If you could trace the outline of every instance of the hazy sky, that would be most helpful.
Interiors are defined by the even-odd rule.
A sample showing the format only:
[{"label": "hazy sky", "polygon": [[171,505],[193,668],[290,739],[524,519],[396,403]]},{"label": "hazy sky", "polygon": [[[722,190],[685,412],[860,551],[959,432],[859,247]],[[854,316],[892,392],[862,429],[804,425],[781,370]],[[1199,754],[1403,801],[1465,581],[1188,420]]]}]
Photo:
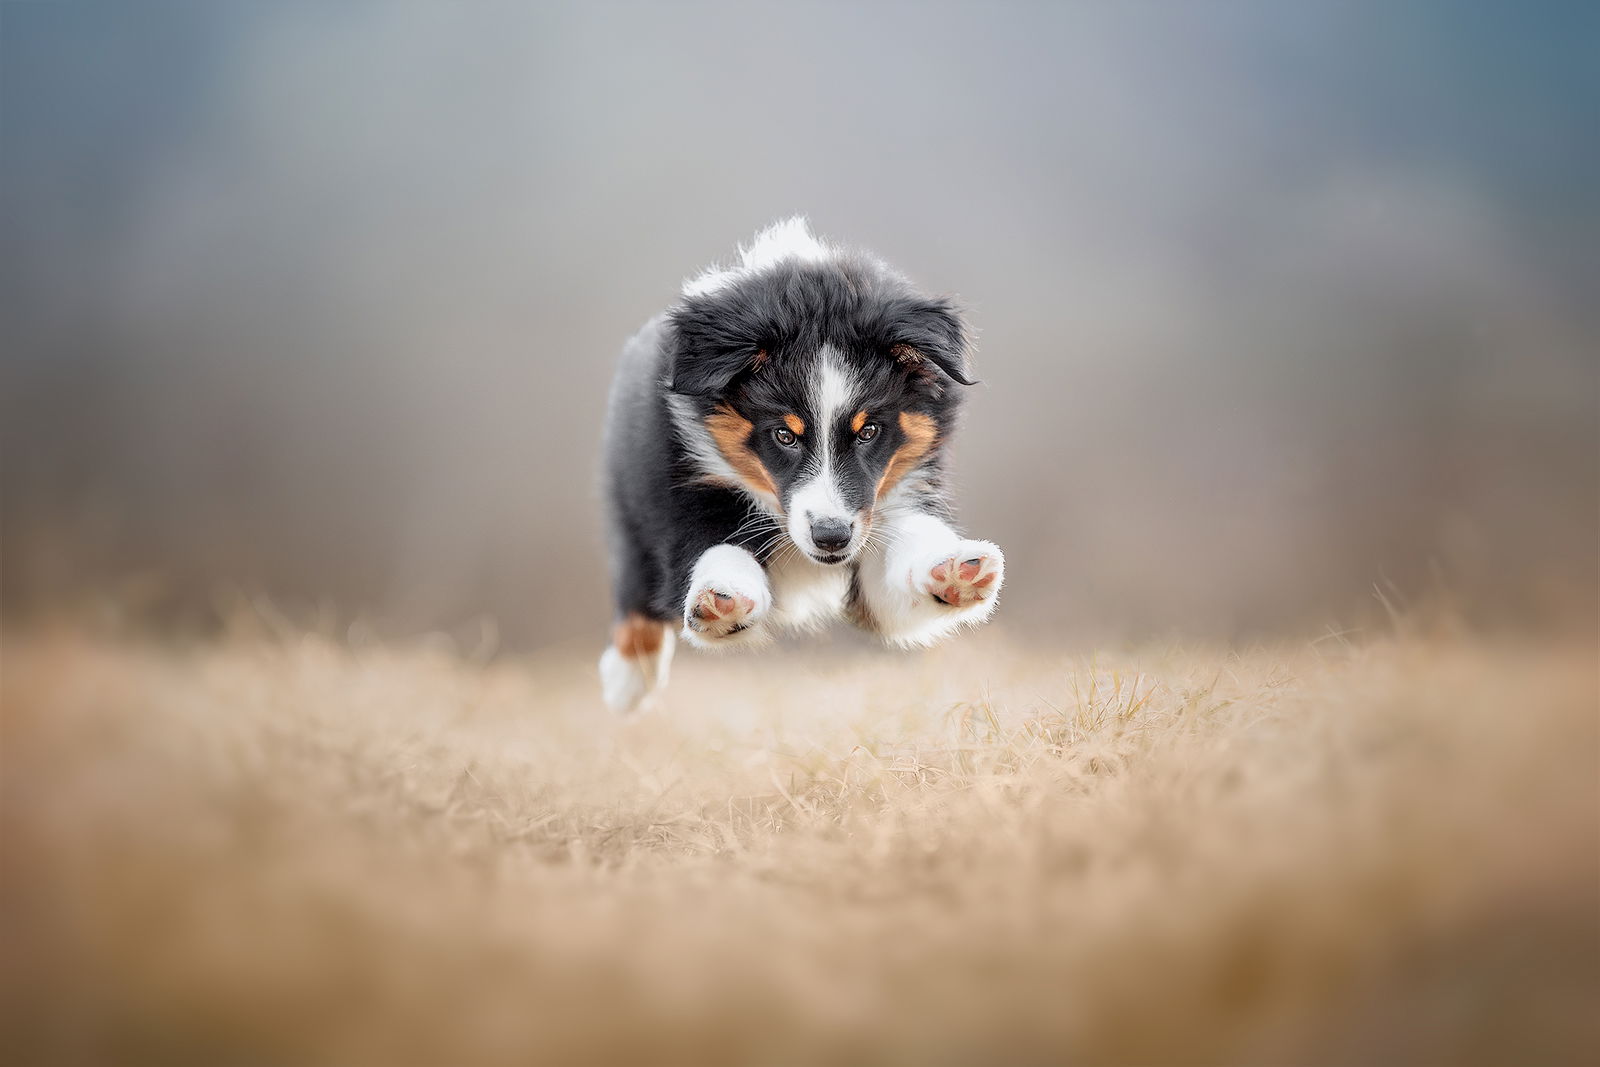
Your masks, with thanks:
[{"label": "hazy sky", "polygon": [[777,216],[805,211],[822,234],[873,249],[932,289],[960,296],[979,332],[981,376],[957,456],[963,519],[1009,549],[1008,621],[1099,632],[1299,630],[1352,617],[1379,579],[1416,591],[1442,572],[1481,610],[1514,618],[1594,613],[1600,262],[1600,20],[1588,4],[535,4],[56,4],[0,6],[0,295],[8,334],[3,365],[3,595],[17,612],[126,587],[201,614],[231,589],[365,613],[401,628],[454,627],[493,615],[518,646],[599,630],[606,618],[595,481],[599,415],[615,350],[692,273]]}]

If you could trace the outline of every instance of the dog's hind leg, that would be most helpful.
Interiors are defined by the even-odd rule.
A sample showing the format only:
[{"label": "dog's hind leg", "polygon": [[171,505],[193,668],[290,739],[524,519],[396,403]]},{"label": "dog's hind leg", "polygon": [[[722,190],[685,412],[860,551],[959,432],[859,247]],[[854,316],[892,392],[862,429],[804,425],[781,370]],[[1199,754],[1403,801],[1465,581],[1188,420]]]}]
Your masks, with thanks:
[{"label": "dog's hind leg", "polygon": [[674,634],[665,624],[637,613],[629,613],[613,627],[611,644],[602,655],[599,665],[603,699],[609,708],[620,713],[633,712],[644,698],[667,682],[674,648]]},{"label": "dog's hind leg", "polygon": [[603,701],[612,711],[624,714],[634,711],[646,697],[666,683],[675,636],[660,619],[661,612],[650,609],[651,597],[659,581],[660,571],[656,558],[628,524],[618,521],[613,529],[614,622],[609,646],[598,660]]}]

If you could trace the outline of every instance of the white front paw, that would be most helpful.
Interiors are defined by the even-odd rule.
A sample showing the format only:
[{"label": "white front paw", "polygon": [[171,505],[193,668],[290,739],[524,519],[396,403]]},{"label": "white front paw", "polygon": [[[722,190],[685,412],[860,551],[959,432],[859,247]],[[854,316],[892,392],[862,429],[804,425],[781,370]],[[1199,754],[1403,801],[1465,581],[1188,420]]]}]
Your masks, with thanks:
[{"label": "white front paw", "polygon": [[906,577],[910,593],[918,599],[928,598],[944,607],[985,615],[992,607],[1003,583],[1004,557],[998,546],[986,541],[962,540],[954,546],[923,554],[913,563]]},{"label": "white front paw", "polygon": [[762,640],[767,636],[764,623],[772,602],[769,584],[760,565],[750,553],[730,545],[718,545],[702,554],[693,571],[683,610],[685,637],[699,647],[708,648]]}]

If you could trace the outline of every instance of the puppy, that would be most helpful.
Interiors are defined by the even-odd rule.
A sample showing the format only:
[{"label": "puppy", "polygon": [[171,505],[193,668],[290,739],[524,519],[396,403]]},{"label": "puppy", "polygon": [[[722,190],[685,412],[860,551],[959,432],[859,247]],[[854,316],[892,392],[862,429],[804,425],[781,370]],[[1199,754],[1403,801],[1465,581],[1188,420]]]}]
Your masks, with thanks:
[{"label": "puppy", "polygon": [[778,628],[812,629],[841,616],[901,647],[926,646],[993,613],[1003,580],[1004,556],[992,542],[965,538],[954,528],[944,482],[946,451],[969,372],[967,329],[949,300],[921,296],[906,279],[875,258],[824,244],[796,217],[760,232],[731,268],[710,268],[684,284],[679,302],[646,324],[624,347],[609,402],[605,441],[605,476],[617,622],[599,665],[605,702],[614,709],[629,711],[666,681],[676,632],[698,648],[717,649],[768,642]]}]

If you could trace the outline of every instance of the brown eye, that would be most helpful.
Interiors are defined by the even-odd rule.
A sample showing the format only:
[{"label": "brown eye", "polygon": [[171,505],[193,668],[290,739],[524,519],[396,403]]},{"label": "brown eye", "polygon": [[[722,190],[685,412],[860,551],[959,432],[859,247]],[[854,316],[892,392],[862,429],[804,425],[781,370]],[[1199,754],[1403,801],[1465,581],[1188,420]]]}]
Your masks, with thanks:
[{"label": "brown eye", "polygon": [[869,442],[876,438],[879,432],[879,425],[872,423],[868,423],[861,428],[857,433],[857,440],[863,443]]},{"label": "brown eye", "polygon": [[793,447],[796,442],[796,435],[790,430],[786,428],[778,428],[773,431],[773,436],[777,443],[785,447]]}]

